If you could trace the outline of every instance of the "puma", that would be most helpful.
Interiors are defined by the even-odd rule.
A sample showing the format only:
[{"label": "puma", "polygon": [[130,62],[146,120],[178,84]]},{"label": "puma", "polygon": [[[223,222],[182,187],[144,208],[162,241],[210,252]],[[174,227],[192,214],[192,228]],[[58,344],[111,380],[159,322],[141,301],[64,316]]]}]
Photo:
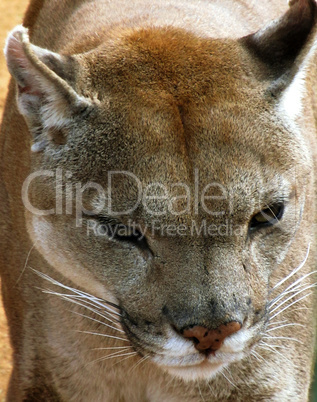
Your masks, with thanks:
[{"label": "puma", "polygon": [[22,24],[9,33],[5,48],[6,63],[12,76],[1,129],[0,256],[2,295],[10,329],[14,364],[6,401],[146,402],[244,401],[308,401],[313,365],[315,313],[313,305],[314,271],[316,263],[315,221],[316,141],[316,3],[312,0],[273,1],[117,0],[32,0]]}]

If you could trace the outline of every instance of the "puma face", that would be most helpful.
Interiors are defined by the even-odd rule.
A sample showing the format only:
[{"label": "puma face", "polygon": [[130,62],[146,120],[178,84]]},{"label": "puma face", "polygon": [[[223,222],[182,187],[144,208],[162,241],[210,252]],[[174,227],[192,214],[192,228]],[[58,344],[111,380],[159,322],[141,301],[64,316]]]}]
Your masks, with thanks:
[{"label": "puma face", "polygon": [[[103,328],[109,334],[129,342],[137,353],[173,375],[186,380],[209,379],[234,362],[241,362],[257,350],[270,328],[280,318],[275,314],[281,291],[281,284],[305,266],[309,248],[309,235],[300,254],[294,251],[295,236],[310,225],[312,176],[312,154],[296,118],[301,115],[307,57],[294,64],[309,35],[313,22],[311,14],[300,9],[303,18],[298,25],[298,50],[285,45],[292,40],[293,14],[289,13],[273,26],[239,40],[211,40],[174,28],[140,28],[124,30],[117,36],[105,34],[98,45],[75,55],[59,54],[31,45],[26,28],[18,27],[9,36],[6,51],[9,68],[17,83],[17,104],[33,135],[32,156],[33,172],[39,172],[26,185],[24,194],[31,207],[26,210],[28,230],[36,248],[53,268],[74,284],[66,289],[86,306],[107,316],[112,325]],[[60,289],[54,292],[61,296],[66,287],[42,275]],[[299,104],[290,109],[295,93]],[[297,15],[299,8],[297,3],[290,9]],[[302,290],[294,285],[289,294]]]}]

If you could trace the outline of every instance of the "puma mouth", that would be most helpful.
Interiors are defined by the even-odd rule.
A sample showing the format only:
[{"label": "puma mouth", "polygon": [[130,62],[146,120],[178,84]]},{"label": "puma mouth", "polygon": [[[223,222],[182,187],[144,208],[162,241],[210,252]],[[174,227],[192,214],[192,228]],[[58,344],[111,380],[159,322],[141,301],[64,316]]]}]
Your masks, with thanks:
[{"label": "puma mouth", "polygon": [[198,379],[209,379],[215,376],[225,365],[220,363],[218,364],[210,364],[206,359],[201,363],[194,366],[189,366],[167,367],[162,367],[168,372],[172,375],[176,377],[180,378],[186,381],[194,381]]},{"label": "puma mouth", "polygon": [[169,373],[186,381],[201,379],[210,379],[222,371],[222,369],[235,362],[242,360],[245,356],[254,335],[254,331],[249,329],[242,329],[240,333],[234,334],[226,339],[220,349],[211,353],[194,352],[191,344],[177,335],[169,338],[162,351],[152,356],[151,360]]},{"label": "puma mouth", "polygon": [[211,379],[232,363],[242,360],[248,352],[256,334],[255,328],[243,328],[238,332],[226,338],[221,346],[218,350],[210,351],[212,350],[200,351],[196,350],[194,343],[178,334],[171,329],[167,330],[165,334],[167,338],[162,347],[155,347],[142,340],[125,326],[126,333],[131,342],[143,357],[148,356],[151,361],[170,374],[186,381],[205,379]]},{"label": "puma mouth", "polygon": [[[160,364],[161,367],[170,374],[174,376],[182,379],[186,381],[195,381],[200,379],[205,380],[210,379],[214,377],[230,364],[231,362],[239,360],[243,357],[243,354],[241,353],[234,355],[225,354],[220,353],[221,357],[213,356],[206,357],[206,356],[199,355],[195,358],[189,355],[187,359],[181,358],[182,359],[173,358],[164,364]],[[157,360],[155,357],[153,360]]]},{"label": "puma mouth", "polygon": [[227,353],[219,351],[214,352],[214,353],[206,355],[207,354],[197,353],[189,354],[185,356],[174,355],[167,355],[157,354],[152,357],[152,361],[162,366],[175,367],[181,367],[190,366],[194,367],[203,363],[207,363],[213,366],[221,364],[227,364],[240,359],[244,356],[244,352],[231,353]]},{"label": "puma mouth", "polygon": [[181,378],[186,381],[191,381],[201,379],[210,379],[222,371],[221,370],[229,365],[242,359],[245,357],[245,352],[241,350],[234,352],[230,352],[219,350],[211,354],[197,353],[192,353],[184,354],[180,351],[179,355],[172,354],[164,352],[155,354],[151,359],[154,363],[158,365],[164,370],[168,372],[172,375]]}]

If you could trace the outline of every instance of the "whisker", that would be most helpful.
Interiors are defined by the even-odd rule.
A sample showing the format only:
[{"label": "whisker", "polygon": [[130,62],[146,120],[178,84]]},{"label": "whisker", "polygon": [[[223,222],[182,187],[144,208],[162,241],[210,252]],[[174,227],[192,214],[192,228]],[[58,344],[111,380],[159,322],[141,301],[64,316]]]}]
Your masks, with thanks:
[{"label": "whisker", "polygon": [[307,278],[317,273],[317,270],[313,271],[301,277],[293,283],[286,288],[281,294],[284,294],[282,293],[289,291],[287,290],[291,289]]},{"label": "whisker", "polygon": [[115,339],[127,342],[130,340],[122,338],[115,336],[99,333],[98,332],[86,331],[76,330],[76,332],[87,334],[93,335],[100,336],[108,338]]},{"label": "whisker", "polygon": [[123,349],[134,348],[131,346],[116,346],[112,347],[107,347],[93,348],[90,350],[108,350]]},{"label": "whisker", "polygon": [[[52,293],[68,301],[81,306],[93,312],[109,321],[113,323],[117,322],[119,323],[121,322],[110,313],[106,311],[101,312],[101,311],[95,309],[98,308],[99,310],[99,307],[95,307],[92,303],[87,303],[86,301],[82,301],[74,300],[73,298],[69,298],[68,295]],[[50,291],[47,292],[51,293]],[[93,306],[91,307],[88,306]]]},{"label": "whisker", "polygon": [[54,295],[59,297],[62,299],[78,305],[83,307],[93,312],[97,315],[100,316],[106,320],[111,322],[115,324],[115,321],[119,323],[120,321],[111,316],[112,319],[109,318],[109,317],[98,311],[89,307],[85,304],[73,299],[69,299],[67,295],[65,295],[62,293],[57,293],[50,290],[45,289],[41,291],[45,292],[43,293]]},{"label": "whisker", "polygon": [[223,367],[223,371],[224,369],[230,376],[233,382],[233,377],[231,372],[229,368],[227,367]]},{"label": "whisker", "polygon": [[136,353],[135,351],[133,355],[132,353],[131,355],[124,358],[120,360],[111,366],[113,367],[132,357],[135,355],[138,355],[137,351]]},{"label": "whisker", "polygon": [[[81,302],[99,309],[103,311],[103,313],[107,314],[113,318],[113,319],[118,321],[117,318],[113,317],[114,315],[122,317],[121,316],[121,314],[117,313],[112,313],[108,306],[104,305],[100,305],[98,302],[98,304],[92,300],[90,299],[94,297],[92,296],[88,301],[86,296],[75,295],[60,293],[55,293],[58,295],[64,295],[70,299],[80,300]],[[50,291],[51,290],[46,289],[46,291]]]},{"label": "whisker", "polygon": [[[285,324],[278,326],[277,327],[266,330],[266,332],[269,332],[274,331],[278,329],[290,326],[299,326],[305,328],[305,326],[301,324],[297,323],[287,323],[289,324]],[[273,322],[272,324],[274,324]]]},{"label": "whisker", "polygon": [[253,355],[258,361],[262,361],[265,360],[260,354],[253,350],[252,352],[251,350],[251,355]]},{"label": "whisker", "polygon": [[274,219],[278,221],[277,223],[280,224],[280,221],[278,220],[276,215],[269,205],[265,206],[268,208],[274,217]]},{"label": "whisker", "polygon": [[[287,350],[287,347],[285,345],[281,346],[283,345],[268,344],[267,345],[273,348],[277,348]],[[263,341],[262,341],[263,343],[265,342]]]},{"label": "whisker", "polygon": [[26,258],[25,263],[21,272],[14,286],[16,286],[21,279],[24,273],[26,268],[32,252],[37,242],[36,240],[35,242],[30,249],[28,253]]},{"label": "whisker", "polygon": [[312,294],[311,292],[303,296],[299,299],[296,300],[285,307],[281,310],[276,313],[271,317],[270,316],[270,320],[274,319],[277,316],[289,308],[293,305],[297,303],[311,295]]},{"label": "whisker", "polygon": [[215,398],[216,396],[215,392],[212,388],[209,382],[207,381],[206,383],[210,391],[211,395]]},{"label": "whisker", "polygon": [[205,402],[205,399],[202,393],[199,383],[197,383],[197,385],[199,392],[200,396],[203,402],[204,401]]},{"label": "whisker", "polygon": [[131,372],[136,369],[136,367],[145,362],[150,356],[148,353],[147,355],[143,356],[139,361],[130,368],[129,372]]},{"label": "whisker", "polygon": [[272,289],[272,291],[276,289],[284,283],[290,278],[298,272],[305,264],[308,258],[310,250],[310,244],[309,242],[306,254],[303,261],[301,262],[299,266],[294,269],[291,273],[277,283]]},{"label": "whisker", "polygon": [[293,298],[305,291],[317,286],[314,284],[313,284],[306,287],[305,288],[298,291],[284,300],[274,308],[271,310],[270,308],[270,313],[272,313],[278,309],[283,305]]},{"label": "whisker", "polygon": [[290,337],[278,336],[270,336],[267,335],[263,336],[263,338],[272,339],[276,339],[289,340],[297,342],[303,345],[304,343],[300,341],[295,338]]},{"label": "whisker", "polygon": [[223,372],[223,368],[220,372],[225,379],[234,387],[236,388],[236,386]]},{"label": "whisker", "polygon": [[[102,307],[107,307],[113,314],[118,315],[120,315],[114,310],[110,309],[109,305],[118,309],[120,309],[119,306],[106,300],[102,299],[100,299],[87,293],[83,291],[80,291],[77,289],[70,287],[59,282],[47,275],[43,273],[32,268],[29,268],[36,274],[54,285],[55,285],[62,288],[81,296],[85,296],[90,300],[94,300],[94,302]],[[105,306],[104,304],[105,302],[108,306]]]},{"label": "whisker", "polygon": [[72,313],[80,316],[101,324],[116,331],[123,333],[125,333],[124,331],[116,327],[110,325],[106,323],[99,320],[95,319],[91,317],[77,312],[71,311]]},{"label": "whisker", "polygon": [[71,301],[84,303],[82,305],[84,306],[89,305],[87,306],[92,306],[95,308],[101,309],[105,314],[107,314],[115,319],[117,319],[113,317],[114,314],[117,316],[121,316],[122,315],[117,313],[113,313],[109,311],[109,307],[100,303],[96,303],[94,299],[94,296],[90,296],[88,300],[86,296],[68,294],[66,293],[62,293],[56,292],[50,289],[45,288],[45,289],[41,288],[37,288],[43,291],[45,293],[55,295],[61,297],[68,298],[70,302]]},{"label": "whisker", "polygon": [[273,325],[282,324],[287,322],[287,320],[281,320],[283,321],[279,321],[272,323],[274,322],[269,322],[267,326],[268,326],[268,327]]},{"label": "whisker", "polygon": [[129,357],[136,356],[137,354],[137,352],[127,352],[129,353],[120,354],[122,355],[110,356],[103,359],[104,361],[107,360],[115,358],[129,356]]},{"label": "whisker", "polygon": [[166,383],[165,389],[169,389],[171,385],[173,388],[174,389],[176,385],[175,382],[175,378],[173,377],[171,377]]},{"label": "whisker", "polygon": [[284,290],[277,296],[268,303],[268,305],[270,308],[286,296],[286,295],[297,292],[299,290],[300,290],[306,286],[312,285],[310,283],[304,282],[297,285],[292,289],[288,290]]},{"label": "whisker", "polygon": [[270,351],[271,353],[272,349],[274,351],[276,350],[272,347],[270,347],[262,345],[261,341],[258,346],[259,348]]},{"label": "whisker", "polygon": [[[126,349],[117,351],[113,353],[101,357],[87,363],[88,364],[90,364],[105,360],[108,358],[117,357],[121,357],[123,353],[124,352],[129,350],[127,347]],[[125,353],[124,354],[125,356]]]},{"label": "whisker", "polygon": [[110,359],[117,358],[129,355],[136,354],[136,352],[132,352],[124,353],[123,354],[124,350],[120,350],[120,351],[115,352],[109,355],[104,356],[87,363],[87,365],[90,364],[88,365],[95,363],[105,361]]},{"label": "whisker", "polygon": [[74,295],[62,293],[58,293],[47,289],[45,291],[49,293],[55,294],[59,296],[63,296],[68,298],[71,300],[70,301],[75,299],[76,301],[80,300],[81,302],[94,307],[97,308],[102,309],[104,313],[108,314],[110,316],[114,319],[117,319],[112,315],[121,316],[121,314],[115,312],[106,305],[105,305],[98,301],[95,297],[90,295],[89,297],[85,295]]},{"label": "whisker", "polygon": [[273,347],[270,345],[269,345],[262,341],[259,345],[258,347],[271,352],[273,351],[275,353],[279,355],[283,358],[289,363],[293,366],[294,366],[294,362],[292,362],[285,356]]}]

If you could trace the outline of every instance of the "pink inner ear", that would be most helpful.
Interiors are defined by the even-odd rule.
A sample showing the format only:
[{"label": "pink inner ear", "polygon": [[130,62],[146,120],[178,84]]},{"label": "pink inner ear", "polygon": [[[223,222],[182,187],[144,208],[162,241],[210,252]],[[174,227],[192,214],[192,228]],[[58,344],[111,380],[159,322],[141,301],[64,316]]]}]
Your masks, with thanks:
[{"label": "pink inner ear", "polygon": [[19,95],[20,94],[26,93],[37,96],[41,96],[42,94],[43,93],[34,89],[30,86],[27,86],[23,87],[19,85],[18,86]]},{"label": "pink inner ear", "polygon": [[8,60],[8,64],[11,65],[16,68],[27,68],[29,64],[24,52],[22,42],[16,37],[17,33],[16,33],[8,38],[7,44],[5,52]]},{"label": "pink inner ear", "polygon": [[6,47],[5,52],[9,69],[11,73],[16,80],[17,81],[19,94],[24,94],[24,93],[36,96],[41,96],[43,95],[39,81],[37,78],[37,73],[32,65],[29,61],[26,55],[20,38],[21,34],[20,32],[15,32],[9,36]]},{"label": "pink inner ear", "polygon": [[22,42],[22,36],[23,32],[21,30],[17,30],[12,32],[9,36],[6,45],[5,49],[5,53],[9,70],[11,74],[15,79],[18,85],[19,95],[24,93],[36,96],[41,96],[43,95],[41,86],[39,81],[37,72],[29,61],[24,49],[24,46]]}]

